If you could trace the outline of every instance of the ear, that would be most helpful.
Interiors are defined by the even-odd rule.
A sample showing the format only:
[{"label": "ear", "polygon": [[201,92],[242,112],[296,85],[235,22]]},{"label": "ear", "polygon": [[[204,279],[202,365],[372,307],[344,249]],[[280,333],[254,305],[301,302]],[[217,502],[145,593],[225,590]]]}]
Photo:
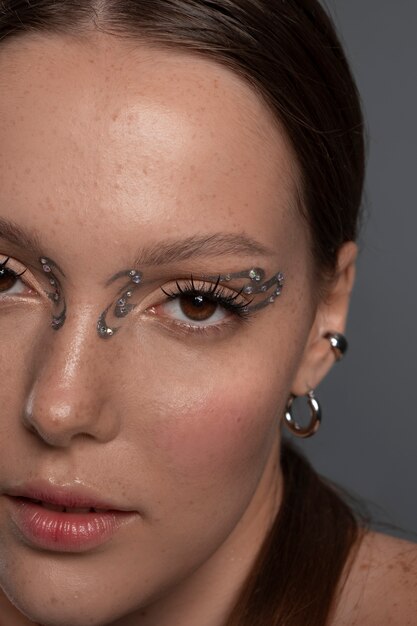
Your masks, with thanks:
[{"label": "ear", "polygon": [[315,317],[302,358],[300,365],[297,371],[291,391],[295,396],[306,395],[310,390],[315,389],[326,375],[335,362],[335,356],[331,348],[329,340],[323,336],[328,332],[335,332],[344,333],[349,305],[350,297],[355,277],[355,265],[357,254],[357,245],[351,241],[344,244],[339,250],[337,268],[334,276],[323,298],[318,305]]}]

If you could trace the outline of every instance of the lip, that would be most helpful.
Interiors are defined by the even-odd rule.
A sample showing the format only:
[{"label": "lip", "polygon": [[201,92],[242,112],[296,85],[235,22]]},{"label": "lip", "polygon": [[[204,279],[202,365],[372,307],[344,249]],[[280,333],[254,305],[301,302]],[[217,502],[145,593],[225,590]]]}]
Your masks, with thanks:
[{"label": "lip", "polygon": [[[30,545],[55,552],[84,552],[95,548],[109,541],[121,527],[139,518],[139,512],[122,508],[119,504],[106,501],[84,488],[63,487],[42,483],[37,483],[7,490],[4,494],[10,511],[11,520],[25,541]],[[47,506],[66,508],[66,511],[54,510]],[[71,509],[85,509],[85,511],[71,511]]]}]

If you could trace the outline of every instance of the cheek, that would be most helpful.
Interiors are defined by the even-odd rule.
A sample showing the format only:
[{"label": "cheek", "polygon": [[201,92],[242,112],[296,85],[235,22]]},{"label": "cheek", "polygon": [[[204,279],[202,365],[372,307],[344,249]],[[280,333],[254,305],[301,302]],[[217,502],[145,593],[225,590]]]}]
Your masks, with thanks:
[{"label": "cheek", "polygon": [[25,391],[30,383],[30,378],[33,373],[31,365],[33,357],[39,347],[34,343],[41,333],[42,324],[45,324],[44,313],[35,306],[32,311],[27,311],[25,306],[20,309],[19,307],[12,307],[1,312],[0,325],[0,401],[1,429],[7,428],[10,422],[16,423],[15,417],[19,414],[22,407],[22,399],[25,395]]},{"label": "cheek", "polygon": [[[210,344],[203,347],[189,349],[176,342],[167,342],[153,332],[137,341],[142,350],[125,354],[124,367],[136,372],[134,386],[125,395],[126,401],[124,415],[129,427],[123,430],[129,438],[129,458],[135,459],[136,475],[147,475],[147,484],[170,499],[169,492],[175,492],[175,497],[184,504],[186,498],[198,498],[201,490],[214,496],[218,493],[228,494],[232,499],[247,498],[259,479],[278,435],[280,419],[288,396],[296,360],[282,340],[271,340],[271,333],[261,332],[254,338],[248,332],[246,340],[236,339],[225,342],[221,347]],[[138,412],[138,388],[143,389]]]},{"label": "cheek", "polygon": [[199,481],[212,481],[217,473],[227,479],[227,475],[249,471],[255,462],[259,463],[259,457],[263,458],[267,450],[275,415],[272,407],[260,402],[256,391],[246,385],[244,389],[231,389],[227,387],[204,390],[204,398],[198,397],[190,398],[188,402],[174,407],[168,421],[156,434],[156,443],[167,463],[181,477],[188,480],[198,472]]},{"label": "cheek", "polygon": [[140,418],[136,420],[137,412],[137,399],[131,398],[130,408],[125,412],[131,416],[131,451],[133,455],[135,439],[147,474],[152,474],[152,482],[164,490],[167,484],[181,499],[194,490],[221,491],[239,488],[244,484],[251,490],[261,474],[278,431],[281,408],[289,383],[285,374],[271,359],[252,360],[237,357],[229,351],[215,356],[200,353],[198,357],[183,354],[183,358],[171,360],[165,345],[164,358],[155,365],[159,372],[153,372],[146,368],[148,373],[146,394],[143,395]]}]

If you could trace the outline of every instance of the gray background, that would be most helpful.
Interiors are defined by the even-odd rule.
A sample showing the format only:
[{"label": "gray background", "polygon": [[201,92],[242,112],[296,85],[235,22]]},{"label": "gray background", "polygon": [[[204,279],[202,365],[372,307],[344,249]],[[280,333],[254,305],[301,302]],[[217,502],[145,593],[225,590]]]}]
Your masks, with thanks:
[{"label": "gray background", "polygon": [[327,5],[334,18],[347,52],[362,95],[369,136],[369,154],[365,206],[365,218],[361,238],[361,252],[347,333],[351,347],[344,361],[337,365],[317,391],[323,410],[323,425],[316,436],[299,444],[311,459],[318,470],[361,497],[369,504],[374,517],[402,527],[408,537],[416,539],[417,525],[417,391],[416,367],[417,304],[415,271],[417,267],[416,229],[417,163],[417,94],[416,81],[417,43],[417,1],[409,0],[327,0]]}]

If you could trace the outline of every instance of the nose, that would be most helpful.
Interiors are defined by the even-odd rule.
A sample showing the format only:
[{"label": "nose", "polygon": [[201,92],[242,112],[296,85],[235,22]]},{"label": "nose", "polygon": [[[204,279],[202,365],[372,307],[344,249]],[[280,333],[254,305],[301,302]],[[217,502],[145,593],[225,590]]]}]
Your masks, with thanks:
[{"label": "nose", "polygon": [[101,353],[113,348],[106,342],[99,342],[95,332],[94,311],[85,310],[72,318],[68,317],[65,325],[58,331],[48,329],[42,339],[44,343],[37,352],[26,400],[24,405],[23,420],[25,427],[49,445],[59,447],[69,447],[76,438],[91,438],[101,442],[107,442],[116,437],[119,430],[119,421],[116,414],[117,408],[110,402],[106,380],[107,359]]}]

